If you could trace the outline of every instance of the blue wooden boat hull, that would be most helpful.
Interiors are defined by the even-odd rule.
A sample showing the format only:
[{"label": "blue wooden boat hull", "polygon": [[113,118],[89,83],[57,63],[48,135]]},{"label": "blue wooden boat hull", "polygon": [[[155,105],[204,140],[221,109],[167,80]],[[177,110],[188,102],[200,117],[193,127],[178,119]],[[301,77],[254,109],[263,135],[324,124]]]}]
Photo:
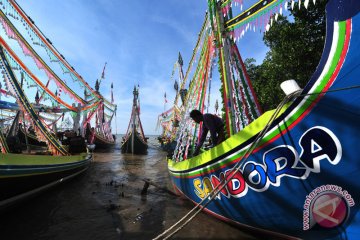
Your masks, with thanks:
[{"label": "blue wooden boat hull", "polygon": [[357,178],[360,174],[359,150],[360,122],[360,69],[359,65],[360,53],[360,3],[356,1],[342,1],[332,0],[327,5],[327,37],[323,55],[318,67],[301,96],[291,103],[273,123],[263,139],[249,156],[244,156],[246,152],[258,135],[246,136],[246,130],[235,135],[216,147],[196,157],[178,163],[168,160],[169,171],[175,188],[196,204],[209,197],[209,193],[225,178],[230,180],[223,190],[206,206],[205,211],[225,221],[240,225],[286,235],[310,239],[357,239],[360,234],[360,182]]}]

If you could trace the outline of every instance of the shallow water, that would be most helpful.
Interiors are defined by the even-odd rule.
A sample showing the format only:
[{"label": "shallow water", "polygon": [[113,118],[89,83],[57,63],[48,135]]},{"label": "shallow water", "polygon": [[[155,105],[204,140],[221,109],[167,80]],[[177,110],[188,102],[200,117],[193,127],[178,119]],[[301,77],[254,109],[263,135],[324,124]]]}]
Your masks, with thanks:
[{"label": "shallow water", "polygon": [[[157,236],[176,222],[192,209],[193,204],[187,200],[170,194],[163,189],[150,185],[145,196],[141,194],[144,184],[143,178],[149,179],[161,187],[172,190],[165,159],[166,153],[159,150],[157,145],[155,136],[151,136],[149,140],[149,150],[147,155],[120,154],[120,145],[108,152],[94,153],[94,161],[86,173],[29,200],[15,207],[0,215],[0,240],[14,239],[33,240],[57,239],[62,240],[111,239],[151,239]],[[201,213],[171,239],[256,239],[253,235],[247,234],[234,227],[212,217],[204,213]]]}]

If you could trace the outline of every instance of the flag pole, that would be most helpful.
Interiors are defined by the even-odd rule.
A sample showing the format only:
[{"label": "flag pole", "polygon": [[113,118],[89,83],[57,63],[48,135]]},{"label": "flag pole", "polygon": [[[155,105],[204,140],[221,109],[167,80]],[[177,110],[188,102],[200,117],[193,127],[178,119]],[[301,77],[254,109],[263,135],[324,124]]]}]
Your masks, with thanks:
[{"label": "flag pole", "polygon": [[164,113],[166,109],[167,98],[166,100],[166,91],[164,94]]},{"label": "flag pole", "polygon": [[103,78],[104,80],[105,78],[105,70],[107,63],[106,61],[102,72],[102,74],[99,82],[99,86],[100,84]]}]

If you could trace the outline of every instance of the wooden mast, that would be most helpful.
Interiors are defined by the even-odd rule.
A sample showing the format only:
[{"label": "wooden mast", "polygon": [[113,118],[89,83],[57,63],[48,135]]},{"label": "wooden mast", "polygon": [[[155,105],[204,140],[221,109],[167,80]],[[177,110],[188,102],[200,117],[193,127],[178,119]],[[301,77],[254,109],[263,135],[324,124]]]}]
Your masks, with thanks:
[{"label": "wooden mast", "polygon": [[[209,5],[210,13],[210,17],[216,41],[216,46],[219,52],[219,63],[221,70],[221,78],[223,85],[223,96],[225,108],[226,124],[227,133],[229,137],[237,132],[233,123],[235,122],[235,112],[233,104],[231,101],[233,94],[230,72],[229,68],[230,54],[230,43],[225,34],[224,29],[224,24],[225,20],[220,8],[220,2],[212,1],[212,4]],[[211,19],[214,15],[216,22]]]},{"label": "wooden mast", "polygon": [[133,102],[132,119],[132,137],[131,142],[132,140],[131,148],[132,146],[132,151],[130,152],[134,153],[134,140],[136,132],[136,112],[138,111],[137,106],[137,102],[138,92],[136,88],[136,86],[134,86],[133,95]]}]

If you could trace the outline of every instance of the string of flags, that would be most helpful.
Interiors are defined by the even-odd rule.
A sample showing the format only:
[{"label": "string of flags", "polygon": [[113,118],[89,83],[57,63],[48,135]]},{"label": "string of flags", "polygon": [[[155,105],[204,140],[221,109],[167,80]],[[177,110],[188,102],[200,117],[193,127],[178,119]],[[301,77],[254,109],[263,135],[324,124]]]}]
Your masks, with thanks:
[{"label": "string of flags", "polygon": [[[243,1],[241,0],[225,1],[221,6],[221,10],[224,16],[224,17],[228,16],[233,7],[240,6],[241,13],[237,16],[227,21],[226,31],[229,33],[230,37],[234,42],[238,41],[244,36],[246,32],[251,31],[255,31],[257,30],[267,32],[270,28],[278,19],[279,15],[283,15],[289,8],[294,9],[297,5],[300,10],[302,6],[308,9],[311,0],[280,0],[269,3],[269,1],[264,0],[257,3],[258,7],[258,10],[248,9],[242,12],[242,7]],[[316,5],[316,0],[312,0],[313,4]]]}]

